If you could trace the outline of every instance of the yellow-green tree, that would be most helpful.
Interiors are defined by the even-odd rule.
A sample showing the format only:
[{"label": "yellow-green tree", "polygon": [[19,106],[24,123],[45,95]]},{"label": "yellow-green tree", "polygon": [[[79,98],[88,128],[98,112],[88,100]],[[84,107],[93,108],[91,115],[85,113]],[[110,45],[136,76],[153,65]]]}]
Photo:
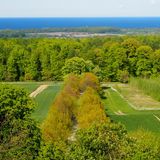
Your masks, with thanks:
[{"label": "yellow-green tree", "polygon": [[104,110],[104,108],[101,102],[100,98],[94,89],[90,87],[89,86],[80,98],[79,101],[79,105],[77,119],[79,128],[87,128],[91,126],[93,124],[98,122],[99,123],[106,122],[110,120],[106,117]]}]

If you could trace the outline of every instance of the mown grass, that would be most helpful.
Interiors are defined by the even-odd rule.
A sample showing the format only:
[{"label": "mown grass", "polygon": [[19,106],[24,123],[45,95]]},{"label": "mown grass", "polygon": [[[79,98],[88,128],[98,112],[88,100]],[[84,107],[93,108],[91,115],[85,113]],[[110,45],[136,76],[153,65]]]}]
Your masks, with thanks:
[{"label": "mown grass", "polygon": [[150,96],[149,97],[146,93],[145,95],[144,92],[136,87],[129,84],[116,84],[114,87],[128,102],[132,104],[133,107],[139,110],[149,109],[150,110],[156,109],[160,109],[160,102],[154,99]]},{"label": "mown grass", "polygon": [[113,112],[117,112],[118,110],[122,111],[122,112],[127,114],[128,113],[134,112],[134,109],[130,107],[130,105],[116,92],[111,89],[108,89],[106,92],[107,99],[104,100],[104,103],[106,107],[108,113],[112,114],[116,114]]},{"label": "mown grass", "polygon": [[160,80],[159,78],[153,79],[149,79],[135,78],[131,78],[130,81],[130,85],[134,86],[135,87],[136,87],[141,90],[146,94],[150,96],[156,100],[160,101]]},{"label": "mown grass", "polygon": [[40,83],[34,82],[3,82],[0,84],[4,83],[2,84],[8,84],[16,86],[23,88],[29,93],[31,93],[35,90],[40,86]]},{"label": "mown grass", "polygon": [[143,129],[147,131],[150,131],[156,134],[160,134],[160,122],[152,115],[154,114],[127,114],[129,115],[121,116],[115,115],[111,115],[111,119],[116,122],[120,122],[125,125],[128,131],[135,131],[141,129]]},{"label": "mown grass", "polygon": [[[141,129],[145,129],[143,130],[154,132],[152,133],[160,135],[160,121],[159,121],[153,116],[155,115],[159,117],[160,117],[160,111],[140,111],[133,109],[121,95],[117,92],[112,90],[113,89],[109,89],[106,91],[107,99],[103,101],[105,106],[106,112],[106,114],[110,116],[111,120],[112,120],[115,122],[119,122],[125,125],[128,131],[131,132]],[[119,111],[119,110],[126,114],[124,115],[117,115],[116,112]]]},{"label": "mown grass", "polygon": [[35,100],[37,104],[37,108],[36,106],[35,110],[32,115],[33,118],[40,123],[44,122],[43,121],[46,117],[48,113],[49,109],[54,101],[55,98],[58,92],[59,92],[62,85],[58,83],[56,83],[50,86],[38,95],[37,96],[35,99]]}]

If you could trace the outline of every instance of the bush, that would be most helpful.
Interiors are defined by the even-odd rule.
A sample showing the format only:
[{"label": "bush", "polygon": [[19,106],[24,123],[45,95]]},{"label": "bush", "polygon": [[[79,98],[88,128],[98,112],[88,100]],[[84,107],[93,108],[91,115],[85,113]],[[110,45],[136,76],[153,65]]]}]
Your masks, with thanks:
[{"label": "bush", "polygon": [[70,158],[67,158],[72,160],[76,159],[102,160],[119,159],[130,159],[130,153],[132,150],[131,146],[134,142],[132,139],[127,136],[127,132],[123,125],[119,125],[121,124],[105,123],[94,124],[88,128],[79,130],[76,135],[76,137],[77,141],[75,143],[71,145],[71,149],[68,156]]},{"label": "bush", "polygon": [[17,88],[10,85],[1,85],[0,88],[0,159],[7,160],[12,160],[16,159],[23,160],[29,160],[33,159],[38,155],[38,151],[40,147],[41,135],[41,133],[35,122],[30,118],[29,117],[32,111],[33,111],[34,105],[33,103],[26,92],[22,89]]}]

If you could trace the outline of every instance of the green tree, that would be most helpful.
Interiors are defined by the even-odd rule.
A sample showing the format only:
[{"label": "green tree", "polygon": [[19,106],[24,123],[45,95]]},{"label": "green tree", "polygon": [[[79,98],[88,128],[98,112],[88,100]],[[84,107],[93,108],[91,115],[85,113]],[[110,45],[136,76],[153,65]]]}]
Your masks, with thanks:
[{"label": "green tree", "polygon": [[66,75],[70,73],[79,74],[81,74],[86,71],[86,64],[84,60],[84,59],[77,57],[76,57],[66,60],[65,65],[62,69],[63,75]]},{"label": "green tree", "polygon": [[106,123],[101,123],[103,124],[94,124],[90,127],[86,129],[82,129],[77,132],[76,137],[77,141],[75,141],[75,143],[71,145],[71,151],[69,152],[68,159],[74,160],[75,159],[85,159],[92,160],[96,159],[100,160],[121,159],[131,159],[131,153],[132,149],[131,147],[134,142],[131,138],[128,137],[126,129],[122,125],[111,123],[110,124]]},{"label": "green tree", "polygon": [[36,125],[33,119],[30,118],[30,115],[33,110],[34,106],[33,102],[31,100],[26,92],[22,89],[17,88],[9,85],[1,85],[0,88],[0,159],[7,160],[12,160],[16,159],[23,160],[29,160],[34,159],[38,155],[38,151],[40,147],[41,135],[39,128]]},{"label": "green tree", "polygon": [[137,49],[137,53],[136,53],[138,57],[137,63],[136,66],[136,74],[137,76],[146,77],[150,77],[152,73],[152,65],[151,58],[150,58],[153,52],[152,48],[148,46],[142,46]]}]

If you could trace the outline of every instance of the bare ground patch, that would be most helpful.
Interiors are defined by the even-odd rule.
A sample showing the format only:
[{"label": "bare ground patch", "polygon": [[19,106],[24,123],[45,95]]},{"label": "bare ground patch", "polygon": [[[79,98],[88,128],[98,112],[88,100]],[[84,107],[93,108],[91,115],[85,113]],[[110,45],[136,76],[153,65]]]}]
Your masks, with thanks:
[{"label": "bare ground patch", "polygon": [[114,86],[121,96],[127,101],[129,102],[127,103],[131,104],[131,107],[135,108],[133,109],[142,110],[160,110],[160,102],[159,102],[155,100],[151,97],[147,95],[146,95],[141,91],[136,88],[133,87],[127,84],[116,84],[116,86]]},{"label": "bare ground patch", "polygon": [[32,92],[29,96],[34,98],[44,90],[49,86],[47,85],[42,85],[40,86],[36,89],[36,90]]},{"label": "bare ground patch", "polygon": [[154,115],[154,116],[160,123],[160,118],[158,116]]},{"label": "bare ground patch", "polygon": [[119,110],[120,111],[114,112],[116,115],[122,116],[126,115],[126,114]]}]

